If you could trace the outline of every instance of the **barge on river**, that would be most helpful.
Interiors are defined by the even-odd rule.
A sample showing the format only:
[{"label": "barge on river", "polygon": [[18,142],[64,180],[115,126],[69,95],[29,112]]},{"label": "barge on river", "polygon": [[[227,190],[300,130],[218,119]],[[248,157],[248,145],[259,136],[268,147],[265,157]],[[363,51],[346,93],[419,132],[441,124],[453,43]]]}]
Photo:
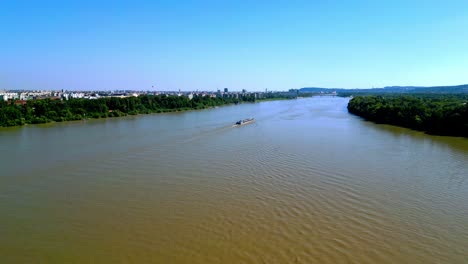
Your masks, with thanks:
[{"label": "barge on river", "polygon": [[240,120],[235,123],[235,126],[239,126],[249,124],[255,122],[255,119],[253,118],[248,118],[246,119]]}]

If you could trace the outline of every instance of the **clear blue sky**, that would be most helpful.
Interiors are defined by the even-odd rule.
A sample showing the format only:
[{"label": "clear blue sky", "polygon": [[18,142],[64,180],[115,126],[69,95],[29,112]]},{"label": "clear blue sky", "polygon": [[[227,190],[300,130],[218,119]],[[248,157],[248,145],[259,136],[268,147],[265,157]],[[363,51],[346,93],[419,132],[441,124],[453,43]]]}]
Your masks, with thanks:
[{"label": "clear blue sky", "polygon": [[0,89],[151,89],[153,85],[158,90],[214,90],[221,88],[256,90],[281,90],[309,86],[355,88],[380,87],[390,85],[448,85],[468,83],[468,1],[413,0],[371,1],[256,1],[228,0],[194,1],[39,1],[3,0],[0,4]]}]

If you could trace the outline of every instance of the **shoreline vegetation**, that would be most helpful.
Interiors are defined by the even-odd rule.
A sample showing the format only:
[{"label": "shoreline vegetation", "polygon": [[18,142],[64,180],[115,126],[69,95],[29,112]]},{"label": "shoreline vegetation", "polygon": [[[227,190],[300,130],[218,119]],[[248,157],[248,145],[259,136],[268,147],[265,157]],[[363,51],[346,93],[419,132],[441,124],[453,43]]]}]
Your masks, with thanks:
[{"label": "shoreline vegetation", "polygon": [[349,112],[370,121],[377,123],[394,125],[424,132],[428,134],[444,136],[459,136],[468,138],[468,94],[438,94],[396,95],[362,95],[356,96],[350,100],[347,107]]},{"label": "shoreline vegetation", "polygon": [[195,96],[191,99],[185,96],[147,95],[141,95],[137,97],[127,97],[123,98],[113,97],[94,99],[81,99],[59,100],[44,99],[38,100],[29,100],[24,103],[14,100],[5,102],[5,101],[0,102],[0,127],[4,127],[21,126],[27,124],[41,124],[54,122],[75,121],[89,119],[94,119],[116,117],[144,114],[174,112],[178,112],[211,108],[218,106],[236,104],[247,102],[257,102],[297,98],[298,97],[278,93],[265,94],[265,98],[258,99],[253,95],[245,95],[238,98],[226,98],[203,96]]}]

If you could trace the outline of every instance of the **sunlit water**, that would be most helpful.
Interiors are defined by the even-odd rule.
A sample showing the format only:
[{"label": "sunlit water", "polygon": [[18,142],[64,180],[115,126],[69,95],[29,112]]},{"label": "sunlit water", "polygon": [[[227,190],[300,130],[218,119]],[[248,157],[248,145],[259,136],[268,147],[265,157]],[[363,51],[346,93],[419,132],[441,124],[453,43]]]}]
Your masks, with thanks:
[{"label": "sunlit water", "polygon": [[[347,99],[335,97],[314,98],[238,105],[198,111],[14,128],[0,129],[0,263],[468,263],[468,139],[431,136],[401,128],[372,124],[346,112]],[[258,122],[240,127],[231,127],[236,120],[254,116]]]}]

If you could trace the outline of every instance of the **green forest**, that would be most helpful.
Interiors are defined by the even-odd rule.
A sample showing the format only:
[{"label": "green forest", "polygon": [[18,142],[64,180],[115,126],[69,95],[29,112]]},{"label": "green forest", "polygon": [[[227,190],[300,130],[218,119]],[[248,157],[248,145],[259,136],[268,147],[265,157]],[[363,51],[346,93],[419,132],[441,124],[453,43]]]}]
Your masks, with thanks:
[{"label": "green forest", "polygon": [[[103,118],[142,114],[169,112],[190,110],[207,108],[229,104],[235,104],[243,102],[254,102],[258,100],[251,93],[237,98],[214,98],[207,96],[195,96],[191,99],[185,96],[147,95],[141,95],[137,97],[128,97],[124,98],[110,97],[95,99],[81,99],[59,100],[42,99],[38,100],[29,100],[24,104],[18,104],[17,101],[0,101],[0,126],[20,126],[26,124],[33,124],[79,120],[90,118]],[[265,100],[272,99],[288,99],[292,97],[278,93],[265,94]]]},{"label": "green forest", "polygon": [[421,94],[419,95],[388,95],[356,96],[349,101],[348,110],[351,113],[377,123],[382,123],[400,126],[426,132],[427,134],[458,136],[468,137],[468,94],[452,95]]}]

